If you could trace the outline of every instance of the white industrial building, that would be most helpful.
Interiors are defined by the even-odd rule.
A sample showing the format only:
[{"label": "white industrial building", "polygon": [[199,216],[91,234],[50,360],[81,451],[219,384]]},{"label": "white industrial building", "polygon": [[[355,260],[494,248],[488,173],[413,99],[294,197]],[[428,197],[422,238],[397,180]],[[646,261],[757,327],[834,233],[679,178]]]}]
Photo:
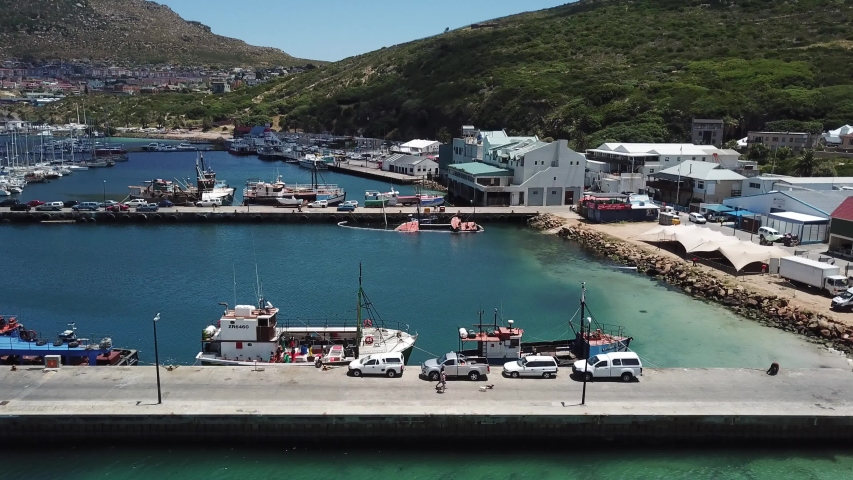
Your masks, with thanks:
[{"label": "white industrial building", "polygon": [[741,160],[739,152],[729,149],[722,149],[708,145],[653,143],[605,143],[596,148],[586,150],[587,160],[601,162],[607,165],[595,178],[591,178],[591,187],[604,191],[630,191],[637,192],[646,191],[646,182],[656,173],[689,161],[715,163],[725,169],[734,171],[746,177],[752,176],[758,173],[757,162]]},{"label": "white industrial building", "polygon": [[795,177],[780,175],[765,174],[743,180],[742,195],[753,195],[775,191],[813,190],[818,191],[845,190],[853,190],[853,177]]},{"label": "white industrial building", "polygon": [[416,139],[391,148],[391,152],[414,155],[427,155],[431,154],[433,155],[438,154],[441,143],[434,140],[424,140]]}]

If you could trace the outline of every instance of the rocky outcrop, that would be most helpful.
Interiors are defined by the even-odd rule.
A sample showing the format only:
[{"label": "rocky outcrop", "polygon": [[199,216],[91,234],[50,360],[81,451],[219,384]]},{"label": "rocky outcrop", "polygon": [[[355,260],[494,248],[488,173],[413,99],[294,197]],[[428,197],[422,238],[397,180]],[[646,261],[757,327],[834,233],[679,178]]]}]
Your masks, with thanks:
[{"label": "rocky outcrop", "polygon": [[786,298],[754,291],[742,285],[731,285],[685,261],[653,254],[633,245],[611,238],[582,226],[567,226],[559,230],[558,235],[563,238],[575,241],[591,252],[637,268],[638,273],[644,274],[679,288],[686,294],[721,304],[740,315],[767,326],[803,335],[849,354],[853,352],[853,327],[846,326],[822,315],[791,304]]},{"label": "rocky outcrop", "polygon": [[533,217],[528,220],[528,225],[539,230],[551,230],[562,226],[566,224],[568,220],[566,218],[551,214],[547,213],[543,214],[540,214]]}]

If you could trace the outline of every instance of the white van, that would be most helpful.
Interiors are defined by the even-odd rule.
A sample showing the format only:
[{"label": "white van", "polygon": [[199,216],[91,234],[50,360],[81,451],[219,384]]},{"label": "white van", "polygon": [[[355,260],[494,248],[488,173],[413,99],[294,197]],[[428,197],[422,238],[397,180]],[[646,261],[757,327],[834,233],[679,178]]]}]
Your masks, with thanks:
[{"label": "white van", "polygon": [[402,353],[397,352],[391,353],[377,354],[357,359],[351,362],[348,367],[348,373],[355,377],[360,377],[364,375],[383,375],[392,378],[402,375],[405,361]]},{"label": "white van", "polygon": [[634,352],[615,352],[599,354],[590,358],[587,365],[587,361],[583,360],[579,360],[574,363],[572,367],[573,373],[581,377],[586,376],[586,380],[590,381],[596,378],[619,378],[625,382],[629,382],[637,377],[642,376],[642,364],[638,355]]},{"label": "white van", "polygon": [[502,375],[514,378],[521,376],[540,377],[547,379],[557,375],[558,369],[556,360],[550,356],[541,356],[535,355],[521,358],[515,361],[504,363]]}]

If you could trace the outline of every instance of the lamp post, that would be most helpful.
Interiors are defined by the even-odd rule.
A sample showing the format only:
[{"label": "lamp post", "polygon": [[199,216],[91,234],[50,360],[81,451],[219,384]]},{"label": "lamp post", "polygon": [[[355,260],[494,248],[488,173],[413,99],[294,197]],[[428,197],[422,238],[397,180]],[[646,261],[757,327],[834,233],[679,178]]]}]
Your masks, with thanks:
[{"label": "lamp post", "polygon": [[160,383],[159,366],[159,360],[157,338],[157,332],[156,325],[160,318],[160,313],[158,312],[153,319],[154,340],[155,354],[156,378],[157,382],[158,404],[162,404],[161,387]]},{"label": "lamp post", "polygon": [[103,180],[103,202],[105,210],[106,210],[106,196],[105,192],[106,180]]},{"label": "lamp post", "polygon": [[[587,331],[587,336],[585,340],[585,353],[586,359],[584,365],[583,388],[581,405],[585,405],[585,401],[587,378],[587,374],[589,362],[589,337],[591,333],[591,317],[587,317],[587,322],[588,326]],[[581,324],[582,333],[581,333],[583,338],[583,324]]]}]

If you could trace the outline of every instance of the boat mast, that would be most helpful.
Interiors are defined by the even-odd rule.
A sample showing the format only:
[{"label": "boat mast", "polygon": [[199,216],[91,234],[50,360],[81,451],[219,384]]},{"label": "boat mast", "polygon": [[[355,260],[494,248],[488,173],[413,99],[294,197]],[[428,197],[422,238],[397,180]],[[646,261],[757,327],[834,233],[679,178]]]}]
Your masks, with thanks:
[{"label": "boat mast", "polygon": [[362,265],[363,264],[359,263],[359,285],[357,299],[357,343],[360,344],[362,339],[362,298],[363,294],[362,285]]}]

